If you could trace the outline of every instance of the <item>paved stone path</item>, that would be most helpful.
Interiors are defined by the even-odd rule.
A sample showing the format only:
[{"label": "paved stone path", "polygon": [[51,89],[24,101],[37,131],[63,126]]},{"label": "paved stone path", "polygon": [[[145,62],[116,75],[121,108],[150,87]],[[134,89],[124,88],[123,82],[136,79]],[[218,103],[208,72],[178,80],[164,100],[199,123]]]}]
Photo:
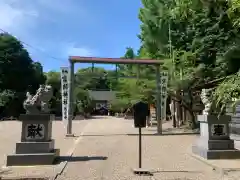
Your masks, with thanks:
[{"label": "paved stone path", "polygon": [[[189,154],[191,145],[197,137],[194,135],[166,135],[160,136],[156,135],[156,127],[148,128],[143,130],[143,168],[150,169],[154,176],[134,176],[132,169],[138,167],[138,130],[132,127],[133,121],[120,118],[108,117],[101,117],[87,120],[73,121],[73,131],[77,137],[71,138],[65,138],[65,134],[66,130],[60,121],[54,121],[53,126],[53,137],[56,142],[56,147],[61,149],[61,154],[63,161],[60,165],[48,166],[18,167],[7,172],[6,177],[30,177],[41,176],[48,177],[59,180],[138,180],[233,180],[240,179],[239,172],[235,171],[224,173],[217,171],[213,171],[213,167],[200,160],[195,158]],[[14,151],[16,142],[20,140],[21,123],[15,121],[9,122],[0,122],[0,140],[1,144],[0,153],[0,164],[4,166],[6,155]],[[164,132],[173,133],[170,122],[163,125]],[[226,161],[213,161],[217,165],[223,163],[225,167],[229,167]],[[240,167],[239,162],[234,160],[233,168]],[[56,173],[60,174],[56,177]]]},{"label": "paved stone path", "polygon": [[[13,179],[16,177],[33,177],[37,176],[41,177],[43,176],[50,177],[55,176],[56,172],[60,171],[63,165],[62,164],[54,166],[44,166],[10,167],[5,167],[6,162],[6,158],[8,154],[14,153],[16,145],[16,142],[19,142],[21,137],[21,121],[0,121],[0,167],[2,167],[0,170],[0,180],[2,175],[2,177],[8,179]],[[77,138],[78,137],[70,138],[65,138],[66,130],[62,122],[63,121],[53,121],[53,132],[52,134],[55,141],[55,147],[60,149],[60,155],[63,156],[69,155],[73,145]],[[88,122],[87,120],[79,120],[81,121],[75,120],[77,121],[73,121],[73,130],[76,134],[80,134]]]},{"label": "paved stone path", "polygon": [[[137,130],[132,127],[132,121],[115,118],[107,118],[103,119],[96,119],[89,122],[84,129],[84,131],[77,141],[74,152],[62,174],[56,179],[61,180],[65,179],[74,180],[136,180],[134,179],[178,180],[182,179],[189,180],[217,180],[221,179],[221,175],[212,171],[212,168],[204,163],[195,159],[188,154],[187,150],[196,137],[195,135],[167,136],[160,136],[154,135],[156,132],[156,128],[149,128],[144,130],[143,145],[143,167],[152,171],[153,175],[152,177],[144,176],[140,177],[133,174],[132,169],[138,167],[138,141]],[[168,128],[169,124],[164,125],[165,129]]]}]

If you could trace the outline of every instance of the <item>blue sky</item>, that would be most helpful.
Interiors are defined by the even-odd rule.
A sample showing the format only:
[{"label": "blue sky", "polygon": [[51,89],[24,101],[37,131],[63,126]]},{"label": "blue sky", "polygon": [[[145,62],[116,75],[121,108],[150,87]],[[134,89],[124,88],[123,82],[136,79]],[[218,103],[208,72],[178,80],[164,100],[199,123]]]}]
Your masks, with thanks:
[{"label": "blue sky", "polygon": [[[12,34],[22,41],[28,44],[27,48],[33,60],[41,62],[45,71],[54,70],[58,71],[61,66],[68,66],[68,55],[90,56],[103,57],[119,57],[123,55],[126,47],[130,46],[137,50],[140,44],[137,35],[140,31],[138,16],[138,11],[141,4],[140,0],[57,0],[0,0],[0,28]],[[76,68],[88,66],[81,64]],[[106,65],[96,65],[99,66],[106,67]]]}]

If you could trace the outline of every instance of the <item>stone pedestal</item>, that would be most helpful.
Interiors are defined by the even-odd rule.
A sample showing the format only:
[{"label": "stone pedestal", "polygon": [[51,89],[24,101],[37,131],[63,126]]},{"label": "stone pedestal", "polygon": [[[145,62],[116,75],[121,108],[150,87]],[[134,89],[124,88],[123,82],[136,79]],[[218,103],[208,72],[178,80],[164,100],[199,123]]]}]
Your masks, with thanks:
[{"label": "stone pedestal", "polygon": [[54,115],[48,114],[40,114],[32,115],[24,114],[19,116],[22,123],[22,127],[21,142],[16,143],[16,154],[12,154],[7,156],[7,166],[31,165],[47,165],[52,164],[57,157],[59,157],[59,149],[54,149],[54,140],[50,138],[52,138],[52,120],[54,119]]},{"label": "stone pedestal", "polygon": [[234,146],[234,141],[230,139],[230,135],[229,124],[231,120],[231,116],[227,115],[223,115],[218,118],[217,116],[213,115],[198,115],[198,120],[200,123],[200,136],[196,143],[194,144],[192,148],[192,152],[206,159],[240,159],[240,151],[235,149]]}]

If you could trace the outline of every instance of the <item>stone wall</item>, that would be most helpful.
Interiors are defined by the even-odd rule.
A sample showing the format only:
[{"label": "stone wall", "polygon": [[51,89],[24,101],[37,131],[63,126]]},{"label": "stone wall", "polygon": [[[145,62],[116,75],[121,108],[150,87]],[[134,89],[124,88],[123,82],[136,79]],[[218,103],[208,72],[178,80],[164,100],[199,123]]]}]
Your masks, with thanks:
[{"label": "stone wall", "polygon": [[236,134],[240,135],[240,104],[237,105],[235,110],[235,114],[233,111],[233,108],[231,104],[229,102],[229,104],[226,108],[226,113],[227,115],[231,115],[232,116],[232,120],[230,126],[230,130],[232,134]]}]

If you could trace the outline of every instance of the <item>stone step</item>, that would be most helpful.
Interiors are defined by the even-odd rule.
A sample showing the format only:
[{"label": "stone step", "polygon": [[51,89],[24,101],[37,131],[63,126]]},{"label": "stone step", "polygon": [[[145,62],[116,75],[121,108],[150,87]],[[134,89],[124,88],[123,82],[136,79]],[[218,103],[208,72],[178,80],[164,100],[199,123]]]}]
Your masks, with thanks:
[{"label": "stone step", "polygon": [[231,124],[240,124],[240,117],[232,117],[230,125]]},{"label": "stone step", "polygon": [[237,124],[230,124],[230,133],[233,134],[238,134],[239,136],[240,132],[240,124],[236,123]]},{"label": "stone step", "polygon": [[234,148],[234,140],[230,140],[232,139],[228,140],[208,140],[208,149],[211,150],[233,150]]},{"label": "stone step", "polygon": [[193,153],[198,155],[206,159],[240,159],[240,151],[238,149],[224,150],[209,150],[206,148],[201,147],[196,145],[195,144],[192,148],[192,151]]},{"label": "stone step", "polygon": [[39,153],[47,153],[54,149],[54,140],[50,140],[52,141],[44,142],[20,142],[16,143],[16,154],[22,154]]},{"label": "stone step", "polygon": [[[240,135],[237,134],[230,134],[230,138],[235,141],[239,141],[239,143],[240,143]],[[239,145],[240,145],[240,144]]]},{"label": "stone step", "polygon": [[208,159],[240,159],[240,151],[237,149],[233,149],[235,150],[209,150],[207,153],[208,157],[211,157]]},{"label": "stone step", "polygon": [[59,158],[60,150],[58,149],[54,149],[53,152],[47,153],[43,153],[25,154],[16,154],[8,155],[7,158],[7,166],[16,166],[33,165],[49,165],[53,164],[54,161],[58,158]]}]

